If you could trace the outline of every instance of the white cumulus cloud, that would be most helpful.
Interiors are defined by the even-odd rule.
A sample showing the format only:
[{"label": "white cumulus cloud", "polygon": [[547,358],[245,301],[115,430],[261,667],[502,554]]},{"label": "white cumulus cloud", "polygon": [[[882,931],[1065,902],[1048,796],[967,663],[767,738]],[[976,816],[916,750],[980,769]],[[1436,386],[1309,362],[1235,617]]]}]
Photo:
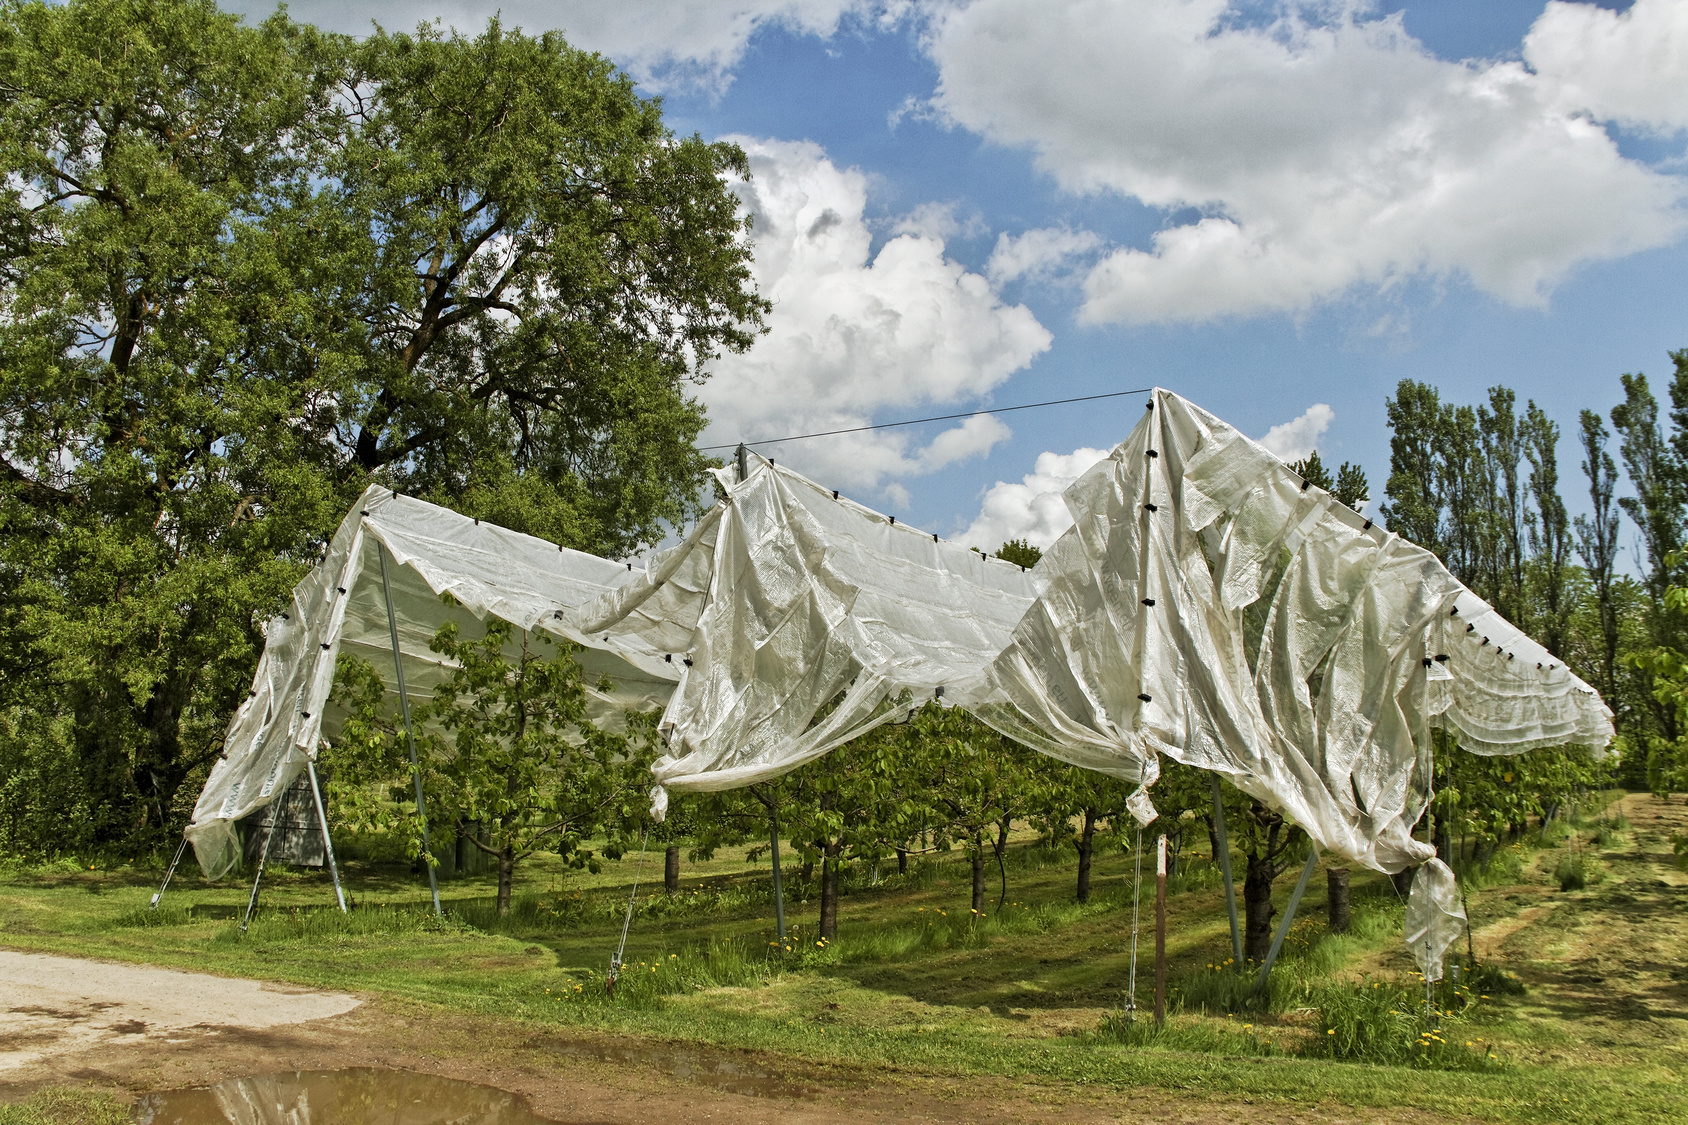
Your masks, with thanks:
[{"label": "white cumulus cloud", "polygon": [[1582,3],[1549,3],[1525,39],[1523,57],[1543,80],[1557,87],[1560,102],[1567,112],[1588,111],[1601,120],[1613,120],[1638,128],[1660,131],[1688,128],[1688,6],[1677,0],[1639,0],[1623,13]]},{"label": "white cumulus cloud", "polygon": [[1020,483],[998,481],[985,493],[979,514],[956,541],[992,553],[1009,540],[1022,539],[1041,549],[1046,549],[1074,523],[1062,497],[1065,490],[1087,470],[1108,456],[1108,450],[1082,447],[1069,454],[1043,452],[1038,455],[1033,472],[1024,476]]},{"label": "white cumulus cloud", "polygon": [[1311,455],[1334,418],[1334,412],[1328,404],[1315,403],[1295,419],[1273,426],[1259,442],[1285,462],[1299,461]]},{"label": "white cumulus cloud", "polygon": [[[836,167],[815,143],[734,138],[749,154],[753,179],[735,187],[754,220],[756,284],[773,305],[768,331],[747,353],[718,359],[701,394],[711,417],[703,445],[842,429],[931,413],[953,413],[957,405],[976,402],[1050,346],[1052,336],[1024,306],[1004,304],[988,280],[946,257],[943,238],[911,229],[888,240],[875,253],[866,219],[867,179],[860,170]],[[982,413],[945,429],[922,448],[906,429],[858,433],[759,449],[835,487],[879,489],[901,477],[926,473],[987,452],[1011,432],[999,419]]]},{"label": "white cumulus cloud", "polygon": [[1024,278],[1035,280],[1048,280],[1063,271],[1072,261],[1097,249],[1102,241],[1099,235],[1087,230],[1073,230],[1065,227],[1028,230],[1017,236],[1002,232],[986,265],[986,274],[999,285]]},{"label": "white cumulus cloud", "polygon": [[1685,230],[1684,180],[1624,157],[1597,118],[1604,115],[1672,128],[1683,121],[1688,78],[1681,2],[1642,0],[1621,16],[1584,5],[1550,4],[1533,31],[1521,61],[1443,61],[1408,34],[1399,14],[1377,18],[1364,3],[1284,3],[1266,25],[1220,0],[978,0],[945,7],[928,24],[925,45],[941,74],[933,105],[952,122],[1000,143],[1027,148],[1064,189],[1078,193],[1114,193],[1165,211],[1172,220],[1145,248],[1121,247],[1102,256],[1085,279],[1081,317],[1093,323],[1185,322],[1304,309],[1358,287],[1384,287],[1414,276],[1462,276],[1484,291],[1517,305],[1539,305],[1576,265],[1670,243]]}]

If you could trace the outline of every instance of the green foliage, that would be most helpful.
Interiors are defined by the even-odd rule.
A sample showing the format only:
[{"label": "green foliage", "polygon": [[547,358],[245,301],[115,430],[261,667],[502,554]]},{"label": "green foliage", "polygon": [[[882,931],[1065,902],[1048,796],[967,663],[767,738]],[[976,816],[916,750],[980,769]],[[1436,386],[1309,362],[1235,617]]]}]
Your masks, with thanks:
[{"label": "green foliage", "polygon": [[1308,457],[1290,464],[1289,468],[1309,483],[1330,493],[1341,503],[1358,512],[1370,499],[1370,487],[1363,469],[1359,465],[1349,462],[1344,462],[1333,477],[1315,449]]},{"label": "green foliage", "polygon": [[[766,307],[751,288],[747,232],[726,181],[748,170],[737,147],[674,136],[628,77],[553,33],[531,38],[495,23],[473,38],[431,29],[350,40],[275,16],[251,28],[206,0],[10,2],[0,8],[0,717],[21,740],[0,739],[0,849],[100,846],[144,852],[181,824],[264,645],[260,629],[309,567],[353,499],[374,480],[568,545],[613,555],[653,542],[692,511],[703,458],[692,445],[704,418],[691,392],[712,356],[749,345]],[[62,831],[43,832],[39,800],[23,777],[64,777]]]},{"label": "green foliage", "polygon": [[1436,1004],[1427,1006],[1423,986],[1370,977],[1351,984],[1330,984],[1316,990],[1317,1028],[1302,1053],[1316,1057],[1427,1069],[1488,1070],[1500,1066],[1493,1047],[1463,1027],[1480,1001],[1471,987],[1442,982]]},{"label": "green foliage", "polygon": [[1559,859],[1555,867],[1553,875],[1561,891],[1583,890],[1588,884],[1588,871],[1586,861],[1579,853],[1568,852]]},{"label": "green foliage", "polygon": [[1018,565],[1027,569],[1034,567],[1042,557],[1042,550],[1023,539],[1014,539],[1003,543],[995,553],[995,557]]},{"label": "green foliage", "polygon": [[[465,639],[454,621],[441,626],[430,645],[452,668],[449,677],[413,715],[423,788],[430,816],[439,823],[476,828],[463,837],[498,862],[498,910],[508,912],[514,866],[543,846],[571,866],[596,868],[597,858],[587,839],[608,831],[610,852],[619,856],[632,826],[638,824],[655,741],[653,716],[631,716],[629,737],[602,732],[589,718],[577,646],[492,618],[479,639]],[[400,719],[390,711],[379,676],[361,659],[343,654],[337,671],[336,700],[349,712],[341,735],[324,759],[333,772],[333,807],[357,828],[399,829],[421,847],[414,805],[403,804],[408,760]]]}]

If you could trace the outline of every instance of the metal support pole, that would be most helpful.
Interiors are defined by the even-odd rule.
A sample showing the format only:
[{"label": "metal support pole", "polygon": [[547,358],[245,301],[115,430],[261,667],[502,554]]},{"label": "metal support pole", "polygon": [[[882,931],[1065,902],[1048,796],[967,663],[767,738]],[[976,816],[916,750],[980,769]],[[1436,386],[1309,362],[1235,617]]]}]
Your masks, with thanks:
[{"label": "metal support pole", "polygon": [[1233,966],[1238,973],[1244,971],[1243,945],[1239,922],[1235,887],[1233,878],[1221,787],[1217,774],[1210,773],[1214,812],[1214,824],[1218,850],[1218,857],[1224,882],[1233,948]]},{"label": "metal support pole", "polygon": [[772,874],[778,938],[783,945],[786,938],[785,906],[783,896],[783,885],[780,858],[780,841],[777,814],[770,804]]},{"label": "metal support pole", "polygon": [[1319,853],[1316,846],[1311,846],[1308,858],[1287,906],[1284,916],[1276,931],[1266,959],[1262,967],[1256,988],[1257,992],[1264,990],[1270,971],[1280,951],[1302,897],[1317,863]]},{"label": "metal support pole", "polygon": [[1164,1027],[1166,1016],[1167,968],[1166,955],[1167,849],[1167,837],[1163,834],[1158,837],[1156,880],[1155,986],[1154,1009],[1154,1019],[1157,1027]]},{"label": "metal support pole", "polygon": [[313,760],[308,760],[307,765],[308,773],[325,849],[325,853],[339,906],[343,914],[349,912],[339,876],[326,817],[325,806]]},{"label": "metal support pole", "polygon": [[1126,1012],[1128,1021],[1135,1023],[1137,1010],[1136,995],[1137,962],[1140,913],[1141,859],[1142,849],[1142,827],[1139,823],[1136,829],[1135,845],[1133,849],[1134,865],[1130,960]]},{"label": "metal support pole", "polygon": [[151,898],[149,910],[156,910],[163,894],[167,889],[170,882],[188,843],[185,833],[172,860],[168,866],[159,890]]},{"label": "metal support pole", "polygon": [[270,814],[264,844],[260,852],[256,875],[245,914],[239,928],[242,933],[246,932],[256,907],[262,878],[273,840],[281,801],[281,793],[273,794],[269,808]]},{"label": "metal support pole", "polygon": [[437,917],[442,915],[436,875],[430,850],[424,795],[403,669],[402,658],[396,626],[396,618],[390,586],[385,545],[376,540],[378,551],[401,709],[408,745],[420,826],[423,862],[426,866],[433,905]]}]

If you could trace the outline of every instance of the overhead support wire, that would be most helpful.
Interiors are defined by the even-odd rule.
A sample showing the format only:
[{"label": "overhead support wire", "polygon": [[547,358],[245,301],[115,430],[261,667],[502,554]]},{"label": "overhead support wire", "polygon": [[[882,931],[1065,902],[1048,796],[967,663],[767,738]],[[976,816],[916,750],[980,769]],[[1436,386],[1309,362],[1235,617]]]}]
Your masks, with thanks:
[{"label": "overhead support wire", "polygon": [[[1101,400],[1147,393],[1153,391],[1153,387],[1010,406],[989,408],[901,421],[853,427],[746,442],[734,442],[698,448],[700,452],[737,448],[741,450],[750,445],[764,445],[908,426],[931,422],[952,420],[1068,404]],[[744,460],[741,453],[740,462],[741,480],[744,473]]]}]

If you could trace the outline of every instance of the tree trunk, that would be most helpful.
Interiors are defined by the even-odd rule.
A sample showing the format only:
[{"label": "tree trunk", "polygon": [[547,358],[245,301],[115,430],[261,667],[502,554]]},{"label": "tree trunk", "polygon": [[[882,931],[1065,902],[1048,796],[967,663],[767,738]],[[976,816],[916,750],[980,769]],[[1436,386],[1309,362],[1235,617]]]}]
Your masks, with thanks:
[{"label": "tree trunk", "polygon": [[1076,901],[1081,904],[1089,902],[1091,891],[1091,875],[1096,819],[1096,809],[1087,808],[1082,811],[1082,827],[1075,844],[1078,854],[1078,865],[1076,895]]},{"label": "tree trunk", "polygon": [[1327,870],[1328,912],[1328,927],[1331,933],[1347,933],[1350,927],[1351,915],[1350,885],[1349,880],[1350,871],[1346,868],[1334,867]]},{"label": "tree trunk", "polygon": [[507,845],[498,852],[497,912],[502,917],[508,916],[510,912],[515,857],[513,845]]},{"label": "tree trunk", "polygon": [[829,843],[825,846],[822,870],[819,936],[823,939],[830,941],[836,938],[837,928],[840,843]]},{"label": "tree trunk", "polygon": [[1000,885],[999,900],[996,908],[1000,911],[1006,901],[1006,880],[1005,857],[1011,823],[1011,818],[1005,816],[999,823],[998,833],[993,845],[994,854],[999,868]]},{"label": "tree trunk", "polygon": [[810,882],[813,878],[814,870],[814,862],[812,858],[804,858],[800,865],[799,874],[800,881],[806,884]]},{"label": "tree trunk", "polygon": [[900,847],[896,849],[897,864],[899,876],[908,874],[908,849]]},{"label": "tree trunk", "polygon": [[672,845],[666,848],[665,857],[664,882],[666,895],[672,896],[678,893],[679,887],[680,857],[680,850],[678,846]]},{"label": "tree trunk", "polygon": [[1264,962],[1270,946],[1272,921],[1276,911],[1272,902],[1272,884],[1277,873],[1270,858],[1248,856],[1244,889],[1245,916],[1244,951],[1246,960],[1259,964]]},{"label": "tree trunk", "polygon": [[1396,894],[1403,899],[1409,895],[1413,878],[1417,867],[1408,867],[1399,872],[1392,874],[1390,878]]},{"label": "tree trunk", "polygon": [[1437,857],[1443,862],[1451,866],[1453,862],[1451,827],[1448,817],[1444,814],[1439,814],[1434,817],[1433,826],[1433,841]]},{"label": "tree trunk", "polygon": [[976,831],[973,836],[971,853],[972,877],[972,909],[975,915],[982,914],[985,900],[984,880],[985,860],[984,849],[985,845],[981,833]]}]

